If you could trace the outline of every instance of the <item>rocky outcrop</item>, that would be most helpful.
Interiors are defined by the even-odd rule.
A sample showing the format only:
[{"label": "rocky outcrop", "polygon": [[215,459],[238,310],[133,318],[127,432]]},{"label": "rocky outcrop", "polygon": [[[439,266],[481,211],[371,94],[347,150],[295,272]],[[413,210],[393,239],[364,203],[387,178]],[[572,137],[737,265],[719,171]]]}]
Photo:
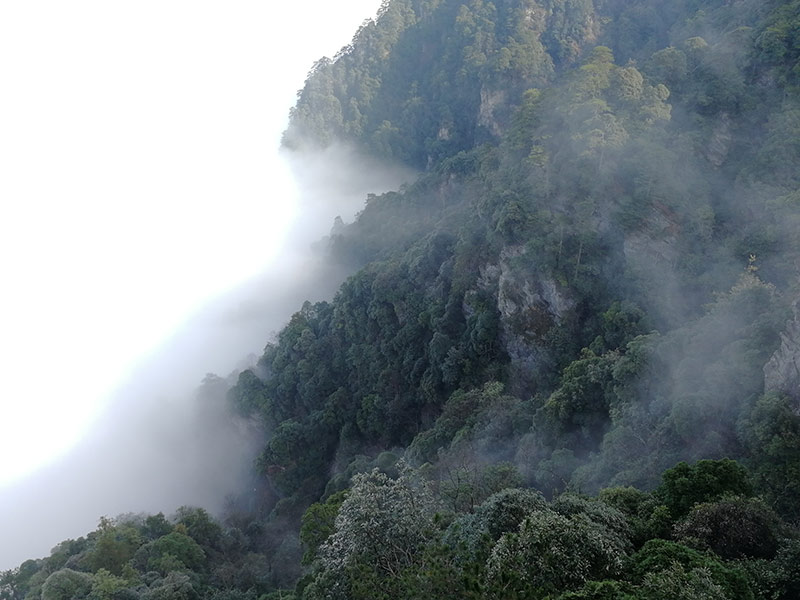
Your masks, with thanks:
[{"label": "rocky outcrop", "polygon": [[779,348],[772,356],[764,368],[765,391],[781,393],[786,395],[793,400],[795,411],[800,416],[800,298],[793,305],[793,318],[788,321],[786,328],[781,334],[781,344]]},{"label": "rocky outcrop", "polygon": [[712,165],[718,168],[722,166],[726,159],[732,146],[733,138],[731,131],[731,120],[728,113],[722,113],[713,131],[706,150],[706,157]]},{"label": "rocky outcrop", "polygon": [[507,94],[505,90],[493,90],[483,86],[480,91],[480,104],[478,117],[477,121],[479,125],[484,127],[495,136],[500,137],[502,133],[502,128],[497,113],[500,108],[505,106],[507,98]]},{"label": "rocky outcrop", "polygon": [[637,264],[641,263],[641,267],[649,269],[654,262],[663,265],[672,267],[677,263],[679,256],[676,219],[666,208],[656,206],[647,219],[646,226],[625,236],[623,250],[625,257],[628,262]]},{"label": "rocky outcrop", "polygon": [[623,245],[623,254],[629,274],[638,280],[640,288],[646,291],[648,305],[644,307],[658,315],[658,319],[677,324],[685,317],[685,300],[681,291],[681,279],[676,267],[680,257],[677,218],[665,207],[656,204],[641,228],[625,235]]},{"label": "rocky outcrop", "polygon": [[498,264],[485,266],[481,271],[479,286],[485,291],[490,291],[496,295],[497,308],[500,314],[500,339],[511,361],[511,391],[515,393],[529,393],[536,389],[536,381],[541,371],[552,366],[550,352],[546,344],[547,337],[553,327],[558,326],[576,304],[554,280],[539,273],[533,260],[523,246],[511,246],[501,252]]}]

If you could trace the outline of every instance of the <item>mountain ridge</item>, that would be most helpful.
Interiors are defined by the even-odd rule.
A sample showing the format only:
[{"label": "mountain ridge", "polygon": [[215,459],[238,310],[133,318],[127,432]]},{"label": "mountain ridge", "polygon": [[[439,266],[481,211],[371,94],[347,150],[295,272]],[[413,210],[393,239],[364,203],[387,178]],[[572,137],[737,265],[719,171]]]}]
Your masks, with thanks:
[{"label": "mountain ridge", "polygon": [[[786,368],[799,360],[794,344],[800,256],[800,186],[799,2],[607,0],[387,0],[338,55],[315,64],[293,110],[283,143],[300,153],[341,141],[421,170],[420,178],[393,192],[371,196],[352,223],[337,222],[327,241],[329,260],[354,271],[330,302],[305,303],[227,394],[233,407],[262,422],[269,438],[256,463],[257,491],[236,500],[221,528],[202,512],[183,511],[148,534],[148,518],[102,523],[98,531],[61,549],[67,559],[46,559],[3,577],[7,597],[55,597],[59,578],[96,597],[273,598],[292,586],[296,598],[561,598],[792,598],[797,591],[800,418],[790,400],[796,383]],[[113,538],[119,557],[100,577],[98,543]],[[113,594],[102,596],[99,581],[115,582]]]}]

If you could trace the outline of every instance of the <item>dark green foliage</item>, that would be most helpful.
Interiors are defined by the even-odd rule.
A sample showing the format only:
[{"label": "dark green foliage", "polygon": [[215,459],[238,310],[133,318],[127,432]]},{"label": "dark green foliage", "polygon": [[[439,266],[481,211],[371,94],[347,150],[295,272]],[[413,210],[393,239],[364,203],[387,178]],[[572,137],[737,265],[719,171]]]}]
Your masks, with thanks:
[{"label": "dark green foliage", "polygon": [[185,528],[185,533],[193,539],[198,544],[207,551],[218,549],[223,534],[222,529],[206,510],[201,508],[184,506],[178,509],[175,518],[179,527]]},{"label": "dark green foliage", "polygon": [[[209,600],[258,600],[259,597],[256,594],[254,590],[245,591],[237,590],[217,590],[206,597]],[[284,600],[293,600],[291,593],[284,592],[275,597],[281,598]]]},{"label": "dark green foliage", "polygon": [[[630,489],[606,489],[598,499],[565,494],[548,503],[541,494],[529,489],[506,489],[490,496],[470,512],[445,515],[435,512],[443,506],[426,469],[414,472],[400,461],[391,477],[377,470],[353,476],[353,489],[312,506],[304,515],[300,535],[309,552],[310,571],[294,590],[297,598],[429,598],[445,600],[454,596],[477,600],[509,598],[592,598],[625,600],[635,598],[791,598],[797,589],[797,558],[800,552],[796,539],[778,537],[792,531],[757,500],[727,497],[715,502],[696,505],[674,532],[688,543],[713,548],[717,555],[663,539],[650,539],[635,553],[631,542],[646,532],[659,508],[650,494]],[[44,561],[30,561],[0,577],[0,594],[10,600],[24,597],[114,599],[169,598],[235,600],[286,596],[286,580],[271,570],[292,568],[280,558],[285,552],[299,560],[286,537],[270,556],[249,551],[247,536],[232,530],[222,533],[217,523],[201,510],[185,508],[172,520],[173,531],[141,544],[117,577],[104,568],[79,571],[68,568],[49,570],[72,545],[66,541]],[[163,516],[115,522],[104,520],[98,534],[125,527],[128,538],[144,540],[155,522],[165,522]],[[726,469],[698,469],[725,481],[737,479]],[[694,477],[697,496],[708,495],[709,478]],[[208,555],[188,533],[190,525],[209,550]],[[103,537],[92,534],[87,538],[90,551]],[[720,556],[740,559],[725,563]]]},{"label": "dark green foliage", "polygon": [[566,517],[550,510],[532,512],[522,523],[517,533],[505,534],[496,544],[488,561],[488,583],[487,598],[504,598],[507,590],[520,596],[526,593],[554,593],[577,588],[591,580],[620,573],[626,554],[626,543],[607,528],[584,514],[577,514]]},{"label": "dark green foliage", "polygon": [[[419,462],[434,462],[438,455],[456,455],[477,438],[482,440],[483,444],[491,445],[498,461],[503,459],[503,447],[518,431],[530,425],[530,416],[527,412],[527,407],[517,399],[504,393],[504,386],[497,382],[489,382],[481,388],[466,392],[459,390],[450,396],[432,427],[416,436],[409,447],[409,456]],[[513,458],[513,448],[505,458]]]},{"label": "dark green foliage", "polygon": [[158,579],[149,585],[149,588],[140,595],[146,600],[198,600],[200,596],[188,575],[176,572],[171,572],[167,576]]},{"label": "dark green foliage", "polygon": [[800,417],[785,398],[775,395],[768,395],[759,399],[748,419],[743,424],[742,429],[752,456],[752,469],[755,482],[780,514],[795,523],[800,519],[800,507],[797,502],[800,492]]},{"label": "dark green foliage", "polygon": [[334,530],[334,523],[340,507],[346,496],[343,491],[330,496],[324,503],[314,503],[304,513],[301,522],[300,539],[306,549],[303,558],[303,564],[310,564],[314,559],[321,544],[327,540]]},{"label": "dark green foliage", "polygon": [[171,532],[173,528],[173,524],[165,517],[163,513],[159,513],[155,515],[149,515],[145,518],[141,528],[142,536],[147,540],[154,540]]},{"label": "dark green foliage", "polygon": [[497,135],[499,126],[509,118],[508,102],[513,102],[529,85],[545,83],[553,76],[555,63],[572,64],[580,54],[582,45],[594,36],[596,27],[591,17],[591,2],[550,2],[546,12],[530,0],[492,3],[478,0],[468,3],[445,0],[432,4],[397,0],[388,4],[375,20],[365,23],[352,42],[334,61],[319,61],[313,70],[292,114],[292,124],[284,139],[287,145],[299,146],[310,141],[327,145],[335,136],[359,140],[381,154],[423,166],[430,161],[440,161],[470,148],[475,142]]},{"label": "dark green foliage", "polygon": [[100,520],[100,525],[94,537],[93,549],[88,553],[87,562],[93,570],[105,569],[116,575],[121,574],[124,566],[133,556],[142,541],[139,531],[131,524],[125,523],[115,524],[105,517]]},{"label": "dark green foliage", "polygon": [[445,543],[455,550],[455,555],[465,561],[472,561],[480,564],[486,560],[492,547],[504,534],[516,532],[525,518],[533,512],[546,509],[546,501],[540,494],[531,490],[517,489],[506,489],[493,495],[480,505],[474,513],[460,516],[447,529],[444,536]]},{"label": "dark green foliage", "polygon": [[174,570],[188,569],[194,571],[201,570],[205,561],[205,554],[202,549],[191,537],[180,531],[176,530],[141,547],[137,552],[134,561],[144,566],[146,571],[157,571],[165,575]]},{"label": "dark green foliage", "polygon": [[47,578],[42,586],[41,597],[44,600],[80,600],[88,597],[91,590],[91,583],[92,579],[90,575],[65,568],[57,571],[53,573]]},{"label": "dark green foliage", "polygon": [[779,550],[775,560],[777,586],[781,594],[779,597],[786,598],[796,597],[800,592],[800,540],[794,539],[785,541]]},{"label": "dark green foliage", "polygon": [[41,567],[40,561],[26,560],[18,568],[0,572],[0,597],[3,600],[21,600],[26,594],[31,587],[31,580],[39,571]]},{"label": "dark green foliage", "polygon": [[302,592],[306,598],[338,597],[373,598],[370,590],[382,590],[386,597],[398,597],[393,591],[400,582],[397,578],[404,572],[417,567],[424,548],[433,541],[436,534],[434,519],[435,502],[427,484],[404,466],[397,479],[391,479],[377,470],[355,476],[352,488],[342,503],[335,521],[335,530],[319,548],[318,573]]},{"label": "dark green foliage", "polygon": [[[743,572],[733,567],[726,566],[711,555],[699,552],[677,543],[659,539],[648,541],[643,548],[631,557],[629,572],[634,581],[644,581],[649,574],[657,574],[674,568],[677,563],[682,570],[691,572],[697,569],[701,569],[708,573],[713,582],[722,587],[728,597],[745,600],[753,598],[753,593]],[[658,582],[654,577],[653,582]]]},{"label": "dark green foliage", "polygon": [[690,512],[675,528],[676,538],[688,544],[711,550],[721,557],[727,559],[750,558],[761,558],[770,559],[774,557],[778,547],[779,529],[779,518],[759,500],[731,497],[713,502],[695,505]]},{"label": "dark green foliage", "polygon": [[258,387],[255,398],[247,396],[246,389],[253,389],[252,375],[242,374],[233,394],[245,403],[254,403],[270,420],[279,424],[258,463],[285,492],[322,490],[327,478],[327,463],[339,444],[350,448],[351,457],[359,449],[409,443],[427,417],[435,413],[457,383],[469,387],[501,374],[504,356],[497,342],[497,311],[491,298],[480,295],[465,299],[463,290],[454,288],[450,271],[438,268],[442,261],[451,261],[458,252],[449,236],[441,234],[429,237],[398,261],[370,266],[344,284],[333,303],[306,304],[281,333],[277,345],[269,346],[261,360],[263,369],[273,374]]},{"label": "dark green foliage", "polygon": [[798,597],[800,590],[800,542],[796,539],[783,539],[777,554],[773,560],[741,560],[736,562],[737,566],[746,572],[753,590],[757,598],[787,600]]},{"label": "dark green foliage", "polygon": [[471,511],[493,494],[502,490],[519,487],[522,483],[522,479],[514,466],[509,463],[500,463],[482,466],[472,463],[463,462],[460,464],[453,459],[461,459],[464,455],[452,454],[442,460],[437,470],[439,479],[438,492],[447,508],[456,512],[462,512]]},{"label": "dark green foliage", "polygon": [[545,432],[553,437],[550,443],[588,450],[596,446],[601,439],[609,422],[609,411],[613,401],[613,368],[618,356],[609,354],[599,357],[588,351],[582,358],[571,363],[564,371],[559,388],[553,393],[545,404],[538,418]]},{"label": "dark green foliage", "polygon": [[650,600],[696,599],[711,600],[725,600],[731,597],[721,585],[715,581],[710,571],[704,567],[698,567],[687,569],[678,563],[673,563],[670,567],[657,573],[649,573],[644,579],[639,591],[640,597]]},{"label": "dark green foliage", "polygon": [[552,509],[561,514],[570,517],[582,515],[605,528],[609,539],[614,539],[613,543],[626,551],[630,549],[631,541],[631,529],[629,521],[626,515],[615,508],[611,507],[606,503],[588,499],[570,494],[564,494],[553,500],[551,505]]},{"label": "dark green foliage", "polygon": [[636,596],[631,593],[631,586],[621,582],[615,581],[591,581],[586,583],[581,590],[574,592],[568,592],[559,596],[557,600],[632,600],[640,596]]},{"label": "dark green foliage", "polygon": [[648,332],[645,313],[633,303],[615,301],[601,316],[602,333],[593,343],[592,351],[623,349],[635,338]]},{"label": "dark green foliage", "polygon": [[638,548],[650,539],[660,537],[666,538],[670,536],[673,521],[666,506],[660,503],[653,495],[631,487],[602,488],[598,495],[598,499],[604,503],[618,510],[624,514],[630,527],[630,535],[634,546]]},{"label": "dark green foliage", "polygon": [[702,460],[692,465],[682,462],[663,473],[661,486],[655,491],[655,495],[667,506],[674,518],[679,518],[687,514],[696,504],[713,501],[728,495],[736,495],[751,496],[752,488],[747,471],[735,461],[728,459],[720,460]]},{"label": "dark green foliage", "polygon": [[755,49],[758,53],[758,57],[763,63],[772,67],[774,75],[783,83],[795,87],[800,83],[800,2],[773,2],[774,8],[763,22],[756,35],[755,42]]}]

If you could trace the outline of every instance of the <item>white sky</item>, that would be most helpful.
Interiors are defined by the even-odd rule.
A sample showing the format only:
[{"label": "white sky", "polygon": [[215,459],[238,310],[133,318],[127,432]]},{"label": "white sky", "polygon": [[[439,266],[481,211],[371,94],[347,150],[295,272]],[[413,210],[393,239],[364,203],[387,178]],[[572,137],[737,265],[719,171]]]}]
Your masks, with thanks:
[{"label": "white sky", "polygon": [[381,0],[307,0],[300,2],[169,0],[12,0],[0,3],[0,369],[0,484],[8,483],[59,455],[77,441],[96,415],[105,397],[146,354],[154,349],[206,301],[261,271],[276,254],[292,214],[292,181],[275,154],[288,110],[313,61],[347,43],[363,19],[374,15]]}]

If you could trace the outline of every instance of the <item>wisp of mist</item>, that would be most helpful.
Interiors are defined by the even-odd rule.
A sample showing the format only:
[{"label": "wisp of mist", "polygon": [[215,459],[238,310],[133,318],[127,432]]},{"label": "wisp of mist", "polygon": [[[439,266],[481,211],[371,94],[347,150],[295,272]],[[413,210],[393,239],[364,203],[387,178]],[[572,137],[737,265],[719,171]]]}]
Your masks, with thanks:
[{"label": "wisp of mist", "polygon": [[[313,301],[331,297],[346,273],[324,267],[310,246],[328,234],[337,215],[350,221],[371,193],[394,189],[412,176],[404,169],[380,164],[345,147],[301,154],[283,154],[277,150],[294,91],[302,82],[304,71],[323,53],[333,54],[355,31],[359,19],[376,14],[378,0],[360,0],[345,7],[330,6],[320,0],[310,0],[302,5],[267,8],[256,3],[235,7],[235,16],[217,25],[210,14],[199,17],[189,3],[180,5],[187,15],[161,13],[160,29],[171,23],[194,29],[192,35],[222,48],[226,37],[236,38],[240,24],[249,36],[270,38],[271,54],[246,56],[249,65],[261,65],[259,72],[237,65],[234,74],[266,79],[274,89],[275,101],[262,109],[270,112],[269,138],[259,141],[266,165],[259,165],[260,172],[269,174],[268,197],[259,200],[281,212],[289,204],[294,212],[288,230],[277,232],[269,221],[253,227],[254,216],[219,189],[216,207],[201,207],[204,215],[236,210],[235,219],[220,219],[221,228],[241,220],[243,235],[255,236],[251,245],[277,257],[261,273],[197,308],[171,336],[133,369],[104,402],[91,427],[72,450],[13,483],[0,484],[0,570],[14,567],[25,559],[45,556],[59,541],[84,535],[96,527],[100,516],[159,511],[169,514],[182,505],[202,506],[213,513],[223,508],[227,496],[250,484],[252,461],[264,439],[258,425],[231,417],[224,402],[225,379],[233,380],[236,370],[248,366],[306,298]],[[82,395],[81,379],[88,384],[106,374],[89,364],[61,385],[58,396],[51,399],[65,410]],[[101,32],[107,21],[128,18],[88,1],[78,6],[98,21],[90,27]],[[162,34],[173,41],[175,55],[166,57],[191,69],[196,67],[181,44],[183,34],[166,30]],[[139,62],[133,49],[113,81],[125,82],[125,69],[143,70],[155,56]],[[138,93],[156,105],[171,88],[154,79],[152,88]],[[209,129],[236,125],[224,114],[208,114]],[[212,249],[239,232],[216,236],[211,231],[205,241]],[[145,2],[135,22],[146,22],[157,7]],[[263,18],[269,11],[266,30],[248,21],[249,10]],[[57,429],[57,412],[41,414],[41,424]],[[41,377],[47,378],[47,360],[59,360],[59,356],[41,357]],[[128,318],[120,307],[105,307],[117,320]],[[211,143],[200,129],[188,143]],[[49,155],[40,155],[39,171],[47,171]],[[234,103],[216,99],[221,111],[230,111]],[[144,290],[156,299],[163,289]],[[241,189],[232,180],[228,194]],[[125,119],[112,111],[102,117]],[[217,65],[214,72],[230,71],[229,67]],[[36,18],[28,15],[30,28],[37,25]],[[320,38],[325,38],[326,49],[319,51]],[[180,231],[175,232],[175,243],[180,245]],[[240,257],[254,265],[253,256]],[[188,265],[196,276],[198,265]],[[180,285],[181,271],[173,273]],[[286,65],[297,71],[290,77]],[[22,457],[5,456],[6,462]]]},{"label": "wisp of mist", "polygon": [[214,513],[222,509],[227,496],[241,492],[252,477],[251,465],[264,440],[259,426],[235,417],[225,402],[223,381],[219,392],[210,398],[196,392],[207,374],[213,373],[233,383],[237,369],[249,367],[263,348],[305,300],[318,301],[332,296],[345,274],[329,267],[311,246],[328,234],[336,216],[351,220],[369,194],[397,188],[412,175],[403,168],[382,165],[341,146],[316,153],[274,158],[289,162],[297,184],[297,210],[293,226],[276,261],[259,276],[220,297],[196,313],[166,344],[139,366],[114,395],[88,435],[72,452],[0,494],[0,528],[4,540],[0,550],[0,568],[11,568],[26,558],[42,556],[59,541],[83,535],[95,527],[100,517],[132,512],[172,512],[181,505],[201,506]]}]

